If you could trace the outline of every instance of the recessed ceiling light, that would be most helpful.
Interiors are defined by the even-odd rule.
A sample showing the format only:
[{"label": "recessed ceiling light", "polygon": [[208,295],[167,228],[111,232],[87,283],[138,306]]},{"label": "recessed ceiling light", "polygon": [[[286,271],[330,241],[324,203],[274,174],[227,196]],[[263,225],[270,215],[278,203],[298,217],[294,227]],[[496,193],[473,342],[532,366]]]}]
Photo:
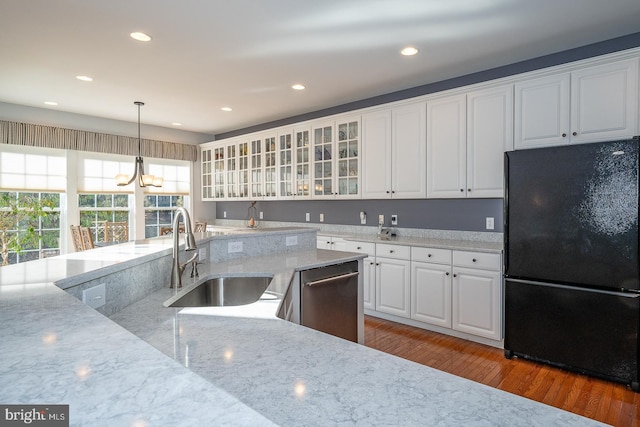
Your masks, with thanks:
[{"label": "recessed ceiling light", "polygon": [[175,122],[170,123],[174,126],[182,126],[182,123],[176,122]]},{"label": "recessed ceiling light", "polygon": [[131,34],[130,32],[130,37],[138,41],[147,42],[151,40],[151,37],[148,35],[144,33],[140,32],[132,32]]},{"label": "recessed ceiling light", "polygon": [[51,101],[45,101],[44,104],[51,106],[57,106],[58,104],[57,102]]},{"label": "recessed ceiling light", "polygon": [[400,53],[405,56],[412,56],[418,53],[418,49],[414,47],[409,46],[402,49]]},{"label": "recessed ceiling light", "polygon": [[221,110],[227,112],[233,111],[232,110],[232,108],[228,107],[222,107]]},{"label": "recessed ceiling light", "polygon": [[293,88],[291,89],[298,90],[304,90],[305,88],[305,86],[301,84],[295,84],[291,86]]},{"label": "recessed ceiling light", "polygon": [[79,75],[75,77],[78,78],[76,79],[83,81],[89,82],[93,81],[93,78],[89,77],[90,76]]}]

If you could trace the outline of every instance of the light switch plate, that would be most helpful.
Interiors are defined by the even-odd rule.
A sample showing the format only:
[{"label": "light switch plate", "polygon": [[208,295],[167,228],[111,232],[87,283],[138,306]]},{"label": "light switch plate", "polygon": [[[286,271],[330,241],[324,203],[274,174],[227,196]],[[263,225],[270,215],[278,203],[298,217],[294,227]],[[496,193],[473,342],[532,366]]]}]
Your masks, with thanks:
[{"label": "light switch plate", "polygon": [[494,217],[486,217],[486,229],[489,230],[493,230],[495,225],[494,222]]},{"label": "light switch plate", "polygon": [[233,241],[228,243],[228,253],[238,253],[243,251],[243,242],[241,241]]},{"label": "light switch plate", "polygon": [[398,225],[398,216],[397,214],[393,214],[392,216],[391,214],[391,225]]}]

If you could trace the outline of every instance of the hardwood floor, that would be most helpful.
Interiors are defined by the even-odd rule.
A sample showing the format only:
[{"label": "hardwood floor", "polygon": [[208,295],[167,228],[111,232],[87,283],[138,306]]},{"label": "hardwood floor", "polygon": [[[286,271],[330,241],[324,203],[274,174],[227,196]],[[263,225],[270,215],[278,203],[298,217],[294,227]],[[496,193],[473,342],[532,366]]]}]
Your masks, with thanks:
[{"label": "hardwood floor", "polygon": [[593,378],[522,359],[505,359],[503,350],[413,327],[365,315],[365,345],[443,371],[522,396],[608,424],[623,427],[640,427],[640,393],[635,393],[624,385]]}]

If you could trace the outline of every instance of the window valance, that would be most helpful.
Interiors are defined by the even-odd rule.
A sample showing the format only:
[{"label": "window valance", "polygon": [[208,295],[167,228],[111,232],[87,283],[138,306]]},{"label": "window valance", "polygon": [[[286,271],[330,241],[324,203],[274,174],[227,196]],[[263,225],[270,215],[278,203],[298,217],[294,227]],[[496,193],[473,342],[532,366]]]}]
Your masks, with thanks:
[{"label": "window valance", "polygon": [[[138,141],[136,137],[131,137],[57,127],[0,120],[0,143],[18,145],[71,150],[138,156]],[[181,160],[190,161],[197,161],[198,151],[198,146],[155,140],[141,139],[141,153],[143,157]]]}]

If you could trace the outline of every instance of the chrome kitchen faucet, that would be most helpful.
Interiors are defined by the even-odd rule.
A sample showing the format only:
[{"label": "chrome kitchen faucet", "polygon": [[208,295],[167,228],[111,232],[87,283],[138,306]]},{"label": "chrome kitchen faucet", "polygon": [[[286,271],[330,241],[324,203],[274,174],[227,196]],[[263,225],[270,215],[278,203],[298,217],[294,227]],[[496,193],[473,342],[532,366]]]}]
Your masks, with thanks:
[{"label": "chrome kitchen faucet", "polygon": [[194,236],[192,230],[190,217],[187,210],[183,207],[178,207],[173,222],[173,259],[170,288],[182,288],[181,277],[184,270],[189,263],[197,261],[198,255],[197,250],[194,255],[184,263],[180,265],[179,256],[179,226],[180,216],[184,217],[185,233],[185,251],[195,251],[197,248]]}]

